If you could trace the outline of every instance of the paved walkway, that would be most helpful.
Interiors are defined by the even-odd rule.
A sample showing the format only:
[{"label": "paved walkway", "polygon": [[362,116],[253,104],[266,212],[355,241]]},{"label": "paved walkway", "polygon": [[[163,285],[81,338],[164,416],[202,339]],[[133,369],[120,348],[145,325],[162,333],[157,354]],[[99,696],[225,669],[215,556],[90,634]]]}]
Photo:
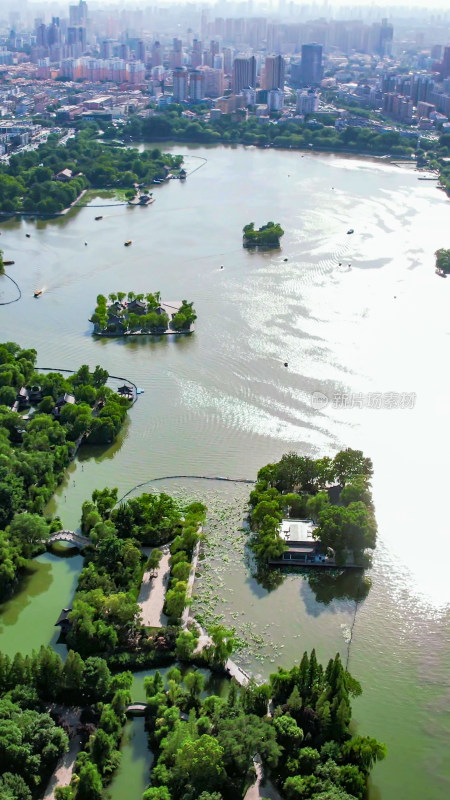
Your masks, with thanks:
[{"label": "paved walkway", "polygon": [[75,734],[69,742],[69,749],[67,753],[63,755],[58,762],[54,772],[51,777],[46,789],[43,800],[55,800],[55,791],[57,787],[64,787],[69,785],[71,780],[77,756],[80,749],[80,736]]},{"label": "paved walkway", "polygon": [[138,603],[141,609],[141,615],[143,624],[148,627],[162,627],[166,625],[167,618],[163,611],[164,601],[170,574],[169,560],[170,558],[170,551],[168,546],[161,547],[163,554],[155,577],[150,577],[155,573],[151,572],[145,572],[142,581],[138,598]]},{"label": "paved walkway", "polygon": [[270,800],[281,800],[281,796],[269,780],[263,786],[264,773],[260,758],[259,756],[254,756],[254,763],[256,774],[256,781],[247,791],[243,800]]}]

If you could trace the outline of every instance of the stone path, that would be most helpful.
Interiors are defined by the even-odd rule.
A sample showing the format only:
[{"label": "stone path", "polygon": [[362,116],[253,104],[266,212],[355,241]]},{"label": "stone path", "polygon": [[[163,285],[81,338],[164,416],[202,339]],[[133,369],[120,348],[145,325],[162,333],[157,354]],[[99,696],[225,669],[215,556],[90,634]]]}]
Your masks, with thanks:
[{"label": "stone path", "polygon": [[167,618],[163,611],[165,596],[169,579],[170,571],[169,563],[170,555],[169,546],[162,547],[163,554],[155,577],[150,577],[155,573],[151,572],[145,572],[142,581],[138,598],[138,603],[141,609],[141,615],[143,624],[148,627],[162,627],[166,625]]},{"label": "stone path", "polygon": [[244,800],[263,800],[263,798],[269,800],[281,800],[281,796],[269,780],[263,786],[264,776],[264,772],[260,758],[257,754],[254,758],[254,763],[256,774],[256,781],[247,791],[244,797]]},{"label": "stone path", "polygon": [[55,791],[57,787],[69,786],[71,780],[77,756],[80,749],[80,737],[75,734],[69,742],[69,749],[67,753],[63,755],[58,762],[55,770],[51,777],[44,795],[43,800],[55,800]]}]

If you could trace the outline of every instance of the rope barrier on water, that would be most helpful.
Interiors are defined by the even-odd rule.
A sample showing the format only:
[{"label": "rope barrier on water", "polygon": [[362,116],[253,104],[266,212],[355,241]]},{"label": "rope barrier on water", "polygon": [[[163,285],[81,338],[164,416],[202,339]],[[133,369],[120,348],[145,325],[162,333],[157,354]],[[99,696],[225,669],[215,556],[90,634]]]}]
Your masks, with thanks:
[{"label": "rope barrier on water", "polygon": [[5,273],[3,273],[3,276],[9,279],[16,287],[19,293],[18,297],[14,298],[13,300],[2,302],[0,302],[0,306],[4,306],[12,304],[19,301],[21,299],[22,295],[21,289],[17,283],[12,277]]},{"label": "rope barrier on water", "polygon": [[349,662],[350,658],[350,654],[356,620],[358,609],[358,599],[355,602],[355,609],[352,624],[350,630],[350,635],[347,648],[347,655],[345,669],[348,670]]}]

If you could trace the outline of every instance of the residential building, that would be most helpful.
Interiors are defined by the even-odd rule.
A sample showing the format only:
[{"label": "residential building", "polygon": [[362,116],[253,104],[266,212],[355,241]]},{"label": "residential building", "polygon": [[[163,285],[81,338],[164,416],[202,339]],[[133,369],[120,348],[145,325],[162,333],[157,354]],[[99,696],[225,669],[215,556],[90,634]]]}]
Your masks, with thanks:
[{"label": "residential building", "polygon": [[275,88],[268,91],[267,96],[267,104],[269,112],[275,112],[279,111],[283,108],[284,102],[284,91],[278,88]]},{"label": "residential building", "polygon": [[205,96],[205,75],[203,71],[199,70],[191,70],[189,77],[189,96],[191,100],[195,101],[202,100]]},{"label": "residential building", "polygon": [[318,85],[323,77],[322,56],[322,45],[315,43],[301,45],[301,73],[303,85],[308,86]]},{"label": "residential building", "polygon": [[272,55],[265,58],[265,84],[264,88],[268,91],[272,89],[283,89],[285,81],[285,59],[280,55]]},{"label": "residential building", "polygon": [[316,92],[312,90],[307,91],[305,90],[297,90],[296,109],[297,113],[304,115],[313,113],[318,110],[319,98]]},{"label": "residential building", "polygon": [[254,56],[239,56],[234,59],[232,71],[232,91],[236,93],[240,92],[245,87],[250,86],[254,88],[256,85],[256,60]]},{"label": "residential building", "polygon": [[175,102],[182,102],[187,100],[188,94],[188,72],[185,67],[179,66],[173,70],[173,95]]}]

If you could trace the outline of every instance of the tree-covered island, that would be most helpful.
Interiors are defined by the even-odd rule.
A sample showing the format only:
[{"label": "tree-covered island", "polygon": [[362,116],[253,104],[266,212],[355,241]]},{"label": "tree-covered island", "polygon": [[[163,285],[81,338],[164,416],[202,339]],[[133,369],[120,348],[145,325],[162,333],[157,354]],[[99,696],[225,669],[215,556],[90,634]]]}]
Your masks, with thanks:
[{"label": "tree-covered island", "polygon": [[187,334],[194,332],[194,323],[197,318],[192,302],[183,301],[163,302],[159,291],[152,294],[136,294],[132,292],[123,292],[111,293],[107,298],[103,295],[98,295],[96,308],[90,320],[94,325],[93,333],[102,336],[146,335]]},{"label": "tree-covered island", "polygon": [[157,148],[140,152],[136,148],[112,146],[92,138],[98,133],[95,127],[78,132],[75,137],[68,139],[65,145],[59,144],[59,137],[53,133],[36,151],[30,150],[12,155],[8,163],[2,162],[0,166],[0,213],[9,214],[17,213],[56,214],[69,207],[86,188],[107,189],[125,189],[131,198],[135,193],[134,184],[150,185],[155,181],[163,180],[171,169],[179,169],[183,156],[164,154]]},{"label": "tree-covered island", "polygon": [[441,248],[435,252],[435,262],[436,272],[442,275],[446,275],[450,273],[450,249],[445,249]]},{"label": "tree-covered island", "polygon": [[284,235],[284,231],[279,223],[270,221],[255,231],[254,223],[252,222],[244,226],[243,231],[243,246],[249,248],[253,247],[278,248],[280,244],[280,238]]},{"label": "tree-covered island", "polygon": [[[252,536],[251,546],[259,562],[295,564],[325,564],[343,567],[350,565],[366,566],[369,562],[367,551],[375,548],[377,529],[370,487],[370,479],[373,471],[371,460],[358,450],[347,449],[338,453],[333,459],[326,457],[314,460],[292,452],[283,456],[280,462],[265,466],[258,473],[257,482],[250,496]],[[289,520],[302,522],[308,525],[289,524]]]}]

